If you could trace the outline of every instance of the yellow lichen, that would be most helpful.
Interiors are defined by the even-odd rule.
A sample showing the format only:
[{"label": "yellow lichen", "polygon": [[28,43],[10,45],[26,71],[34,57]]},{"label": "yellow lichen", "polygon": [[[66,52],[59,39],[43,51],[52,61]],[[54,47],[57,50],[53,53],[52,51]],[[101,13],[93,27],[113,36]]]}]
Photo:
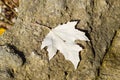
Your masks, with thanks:
[{"label": "yellow lichen", "polygon": [[6,29],[1,27],[0,30],[0,35],[2,35],[6,30]]}]

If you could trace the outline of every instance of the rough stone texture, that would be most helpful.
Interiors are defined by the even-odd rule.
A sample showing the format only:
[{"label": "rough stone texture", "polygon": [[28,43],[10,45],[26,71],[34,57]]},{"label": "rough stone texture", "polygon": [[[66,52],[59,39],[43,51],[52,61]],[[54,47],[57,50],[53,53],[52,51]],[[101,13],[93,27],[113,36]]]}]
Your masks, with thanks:
[{"label": "rough stone texture", "polygon": [[17,68],[22,66],[23,62],[20,55],[18,54],[20,53],[15,53],[15,52],[11,50],[13,49],[11,49],[6,46],[1,46],[0,49],[0,80],[12,80],[13,77],[14,79],[14,73],[17,69]]},{"label": "rough stone texture", "polygon": [[120,30],[118,30],[114,39],[113,40],[112,45],[108,51],[104,59],[103,60],[102,67],[101,65],[100,72],[100,80],[119,80],[120,78]]},{"label": "rough stone texture", "polygon": [[[5,54],[0,56],[6,59],[0,59],[0,66],[4,65],[6,67],[0,67],[0,75],[1,79],[8,80],[14,80],[12,79],[19,80],[93,80],[97,79],[104,80],[116,80],[115,77],[118,76],[119,78],[119,68],[114,68],[114,64],[113,66],[110,62],[111,60],[112,58],[115,63],[115,65],[119,66],[119,61],[115,62],[117,60],[118,60],[119,55],[117,55],[117,57],[112,56],[108,57],[110,53],[112,54],[109,48],[116,46],[110,44],[119,44],[113,40],[115,36],[116,32],[120,27],[120,22],[119,24],[120,18],[120,4],[119,0],[26,0],[20,0],[19,14],[15,26],[8,30],[4,35],[0,37],[0,45],[8,46],[7,47],[11,51],[13,51],[12,54],[10,52],[6,51],[6,48],[2,48],[0,52],[0,54]],[[85,31],[87,35],[90,39],[90,42],[79,42],[83,45],[84,49],[84,50],[80,52],[81,61],[80,62],[77,69],[75,70],[72,63],[64,58],[64,57],[59,51],[54,57],[54,58],[49,61],[48,59],[48,55],[46,49],[41,50],[40,47],[42,41],[45,36],[49,31],[48,27],[53,28],[59,24],[64,23],[71,20],[80,20],[80,22],[77,26],[77,28]],[[10,57],[9,63],[13,63],[11,64],[6,63],[8,57],[4,57],[4,55],[6,55]],[[113,73],[109,72],[111,68],[115,69],[117,71],[111,72]],[[18,58],[15,54],[18,54],[21,53]],[[105,67],[105,66],[110,64],[109,68]],[[109,77],[112,73],[114,77]],[[18,64],[22,66],[17,66]],[[119,49],[118,47],[118,51],[119,53]],[[2,63],[4,60],[4,64]]]}]

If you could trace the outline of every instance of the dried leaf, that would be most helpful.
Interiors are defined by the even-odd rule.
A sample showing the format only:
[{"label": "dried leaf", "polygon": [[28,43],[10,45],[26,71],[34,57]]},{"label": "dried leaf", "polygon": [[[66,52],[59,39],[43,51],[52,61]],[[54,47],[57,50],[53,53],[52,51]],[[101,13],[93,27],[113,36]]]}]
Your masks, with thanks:
[{"label": "dried leaf", "polygon": [[85,33],[76,29],[75,30],[75,25],[79,22],[75,21],[72,21],[74,22],[68,22],[67,24],[59,25],[55,28],[51,30],[47,36],[45,38],[42,43],[41,48],[42,49],[46,46],[48,47],[47,50],[49,54],[49,61],[56,53],[58,49],[63,55],[64,55],[67,60],[70,60],[74,65],[76,70],[79,60],[80,62],[79,55],[79,51],[83,50],[82,49],[82,47],[78,46],[74,41],[78,39],[80,40],[89,41],[89,40],[85,35]]}]

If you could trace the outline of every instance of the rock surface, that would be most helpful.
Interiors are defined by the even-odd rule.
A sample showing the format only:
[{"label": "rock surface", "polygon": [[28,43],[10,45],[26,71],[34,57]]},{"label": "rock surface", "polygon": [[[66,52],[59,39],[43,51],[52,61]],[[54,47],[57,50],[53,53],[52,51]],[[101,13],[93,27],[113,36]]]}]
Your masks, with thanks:
[{"label": "rock surface", "polygon": [[120,30],[118,30],[115,37],[112,42],[112,45],[105,56],[103,60],[102,65],[100,69],[100,80],[119,80],[120,78],[120,57],[119,59],[120,55]]},{"label": "rock surface", "polygon": [[[98,80],[119,80],[119,39],[118,41],[120,31],[116,32],[120,27],[120,22],[119,24],[120,18],[120,4],[119,0],[27,0],[29,1],[24,0],[20,0],[20,4],[18,18],[15,25],[2,36],[0,36],[0,45],[2,45],[0,49],[0,80]],[[40,47],[42,41],[45,36],[49,31],[48,27],[53,28],[59,24],[64,23],[71,20],[80,20],[80,22],[77,26],[77,28],[86,31],[87,36],[90,38],[90,42],[81,42],[81,46],[82,44],[84,48],[84,50],[80,52],[80,56],[81,60],[79,64],[77,69],[75,70],[72,63],[70,61],[66,60],[62,54],[58,52],[59,53],[54,56],[54,58],[49,61],[48,59],[48,55],[46,49],[41,50]]]}]

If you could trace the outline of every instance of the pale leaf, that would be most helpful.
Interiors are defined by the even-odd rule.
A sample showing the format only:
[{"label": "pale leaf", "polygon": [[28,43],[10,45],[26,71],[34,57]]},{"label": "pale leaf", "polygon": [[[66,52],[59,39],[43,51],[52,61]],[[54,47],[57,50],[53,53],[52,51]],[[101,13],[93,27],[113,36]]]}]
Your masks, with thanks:
[{"label": "pale leaf", "polygon": [[45,38],[42,43],[41,48],[42,50],[45,46],[49,47],[47,49],[49,57],[49,61],[56,53],[58,49],[63,55],[64,55],[67,60],[70,60],[74,65],[76,69],[79,61],[80,61],[79,56],[79,51],[83,50],[81,49],[83,48],[79,46],[73,41],[77,40],[81,40],[88,41],[90,40],[85,36],[85,33],[76,29],[75,30],[75,25],[76,25],[78,21],[72,21],[74,22],[69,22],[65,24],[61,25],[59,25],[55,28],[51,30]]}]

